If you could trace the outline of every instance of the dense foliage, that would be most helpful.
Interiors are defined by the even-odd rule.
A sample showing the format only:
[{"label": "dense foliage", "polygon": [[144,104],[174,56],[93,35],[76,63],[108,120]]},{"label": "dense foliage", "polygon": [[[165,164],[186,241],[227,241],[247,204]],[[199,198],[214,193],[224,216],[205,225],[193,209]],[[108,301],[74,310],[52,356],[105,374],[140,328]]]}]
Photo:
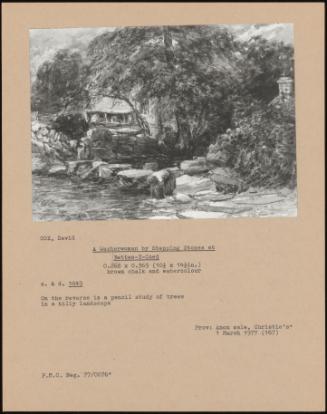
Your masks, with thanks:
[{"label": "dense foliage", "polygon": [[278,89],[277,80],[282,76],[289,76],[293,77],[293,71],[294,67],[293,62],[293,47],[280,42],[270,41],[260,37],[255,37],[248,42],[239,44],[239,48],[242,58],[242,63],[239,67],[239,78],[240,80],[238,90],[240,99],[245,98],[250,99],[260,100],[264,103],[271,101],[278,93]]},{"label": "dense foliage", "polygon": [[39,68],[37,72],[36,79],[32,86],[32,110],[47,113],[55,113],[68,109],[66,108],[75,109],[81,106],[87,100],[88,94],[86,89],[87,79],[89,72],[89,66],[84,61],[80,53],[71,51],[67,49],[62,49],[57,52],[52,60],[44,62]]},{"label": "dense foliage", "polygon": [[[142,108],[151,106],[155,114],[157,130],[156,138],[164,150],[174,156],[190,157],[194,155],[205,155],[210,144],[214,143],[208,155],[219,152],[224,155],[227,164],[243,175],[249,183],[283,185],[294,180],[295,162],[294,144],[295,134],[294,108],[284,111],[268,104],[278,93],[277,79],[282,75],[293,76],[293,48],[281,42],[269,41],[257,36],[246,43],[237,41],[228,29],[215,26],[161,26],[155,27],[124,27],[97,36],[89,44],[86,58],[77,52],[64,49],[57,52],[53,59],[42,64],[39,68],[32,89],[32,110],[55,113],[76,110],[87,103],[91,96],[108,94],[123,98],[131,104],[137,113],[142,112]],[[74,125],[68,126],[66,118],[60,118],[59,123],[69,135],[74,134]],[[85,131],[77,130],[76,136]],[[226,135],[225,131],[230,128],[231,132]]]},{"label": "dense foliage", "polygon": [[229,31],[209,26],[171,26],[167,27],[129,27],[99,36],[89,45],[89,54],[91,61],[91,76],[90,88],[95,92],[106,89],[112,94],[134,100],[141,105],[150,101],[155,104],[158,115],[158,139],[165,141],[163,135],[168,126],[175,131],[175,143],[181,150],[192,153],[203,140],[208,141],[210,133],[222,131],[228,126],[230,110],[230,106],[227,98],[233,87],[233,68],[235,43]]},{"label": "dense foliage", "polygon": [[86,133],[88,129],[88,125],[83,115],[77,113],[75,114],[61,114],[52,121],[51,126],[55,131],[60,132],[70,137],[71,139],[79,141]]},{"label": "dense foliage", "polygon": [[216,143],[209,146],[208,159],[216,165],[230,167],[238,173],[248,185],[273,187],[288,185],[292,187],[296,185],[296,157],[294,107],[292,103],[288,105],[284,104],[282,108],[270,105],[255,110],[250,114],[240,119],[235,129],[230,129],[225,133],[218,136]]}]

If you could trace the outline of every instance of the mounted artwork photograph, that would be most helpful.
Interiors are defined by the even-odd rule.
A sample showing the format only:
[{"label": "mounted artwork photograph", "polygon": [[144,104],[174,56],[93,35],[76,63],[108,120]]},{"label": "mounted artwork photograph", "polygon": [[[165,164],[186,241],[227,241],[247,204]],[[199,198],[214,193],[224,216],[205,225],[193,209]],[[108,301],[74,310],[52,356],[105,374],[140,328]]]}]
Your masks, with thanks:
[{"label": "mounted artwork photograph", "polygon": [[293,24],[274,24],[112,27],[49,29],[30,29],[31,125],[32,149],[33,221],[68,221],[126,219],[161,219],[267,217],[295,217],[297,213],[296,143]]}]

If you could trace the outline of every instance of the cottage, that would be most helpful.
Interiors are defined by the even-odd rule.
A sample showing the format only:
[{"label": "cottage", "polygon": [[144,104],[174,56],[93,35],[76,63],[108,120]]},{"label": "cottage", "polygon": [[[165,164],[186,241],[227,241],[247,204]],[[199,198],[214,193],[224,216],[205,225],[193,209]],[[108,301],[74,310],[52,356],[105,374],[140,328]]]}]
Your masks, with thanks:
[{"label": "cottage", "polygon": [[285,99],[286,101],[291,95],[292,97],[293,89],[293,81],[290,77],[282,76],[277,82],[279,86],[279,95],[280,97]]},{"label": "cottage", "polygon": [[292,110],[294,110],[294,94],[293,79],[289,77],[285,76],[281,76],[277,81],[279,92],[279,94],[271,101],[269,105],[271,105],[277,108],[288,108]]},{"label": "cottage", "polygon": [[104,97],[99,97],[93,101],[91,105],[86,109],[85,113],[85,117],[90,126],[96,126],[101,125],[110,127],[131,126],[137,124],[137,118],[134,110],[130,104],[126,101],[115,97],[106,96]]}]

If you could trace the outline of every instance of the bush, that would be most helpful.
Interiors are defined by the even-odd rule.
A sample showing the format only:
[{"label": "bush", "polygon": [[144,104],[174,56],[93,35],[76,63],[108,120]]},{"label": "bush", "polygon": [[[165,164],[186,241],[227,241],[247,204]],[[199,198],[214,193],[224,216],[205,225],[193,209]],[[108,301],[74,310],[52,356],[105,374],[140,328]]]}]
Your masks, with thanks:
[{"label": "bush", "polygon": [[226,166],[235,170],[243,179],[249,185],[268,187],[291,186],[296,187],[295,119],[294,114],[294,106],[288,104],[278,108],[273,105],[268,105],[237,121],[238,127],[219,135],[215,144],[210,146],[207,159],[219,166]]},{"label": "bush", "polygon": [[58,132],[61,132],[66,135],[71,139],[79,142],[82,137],[85,136],[86,132],[88,129],[88,125],[83,115],[81,114],[77,113],[75,114],[62,114],[57,117],[52,123],[52,128]]}]

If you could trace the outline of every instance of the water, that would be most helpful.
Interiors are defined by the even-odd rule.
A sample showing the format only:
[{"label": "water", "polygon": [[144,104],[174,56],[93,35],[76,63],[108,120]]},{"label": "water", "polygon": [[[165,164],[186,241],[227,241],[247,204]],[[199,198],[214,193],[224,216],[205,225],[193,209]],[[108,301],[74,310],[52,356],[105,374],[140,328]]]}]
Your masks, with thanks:
[{"label": "water", "polygon": [[152,212],[152,208],[143,202],[149,197],[145,194],[134,194],[120,190],[110,183],[81,182],[75,182],[67,178],[63,178],[35,175],[33,173],[33,221],[40,221],[102,220],[115,219],[133,219],[148,218],[156,214]]},{"label": "water", "polygon": [[[33,174],[33,221],[67,221],[127,219],[151,219],[208,218],[257,217],[278,217],[297,216],[297,196],[296,191],[270,190],[257,190],[234,195],[225,195],[212,190],[200,196],[195,194],[187,201],[172,197],[167,197],[162,200],[151,199],[149,195],[119,189],[114,183],[87,181],[74,181],[67,177],[60,178]],[[179,194],[183,190],[182,185],[177,185],[175,193]]]}]

